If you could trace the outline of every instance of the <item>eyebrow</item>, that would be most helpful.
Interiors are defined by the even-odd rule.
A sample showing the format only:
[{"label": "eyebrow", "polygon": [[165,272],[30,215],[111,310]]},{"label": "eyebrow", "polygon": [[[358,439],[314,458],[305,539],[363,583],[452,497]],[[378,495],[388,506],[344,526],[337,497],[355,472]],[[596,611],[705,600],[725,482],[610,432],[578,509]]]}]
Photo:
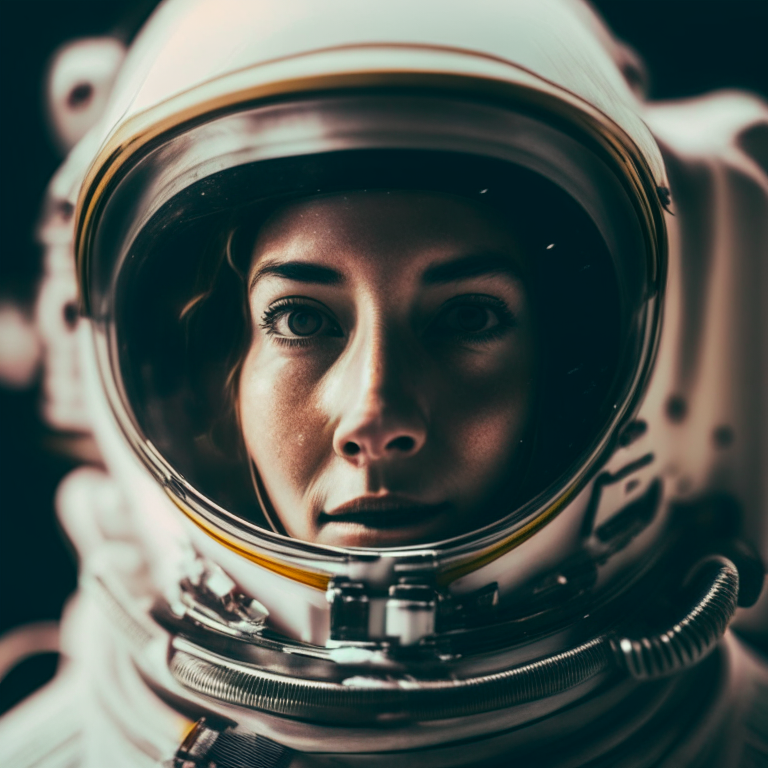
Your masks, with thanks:
[{"label": "eyebrow", "polygon": [[274,261],[266,261],[252,276],[249,283],[249,291],[253,289],[257,282],[264,277],[272,275],[297,282],[327,285],[337,285],[344,282],[344,276],[338,271],[328,267],[297,261],[280,262]]},{"label": "eyebrow", "polygon": [[521,280],[521,271],[511,261],[508,255],[490,252],[466,255],[454,260],[433,265],[427,268],[423,274],[422,281],[424,285],[439,285],[470,278],[492,274],[502,274],[507,275],[517,280]]}]

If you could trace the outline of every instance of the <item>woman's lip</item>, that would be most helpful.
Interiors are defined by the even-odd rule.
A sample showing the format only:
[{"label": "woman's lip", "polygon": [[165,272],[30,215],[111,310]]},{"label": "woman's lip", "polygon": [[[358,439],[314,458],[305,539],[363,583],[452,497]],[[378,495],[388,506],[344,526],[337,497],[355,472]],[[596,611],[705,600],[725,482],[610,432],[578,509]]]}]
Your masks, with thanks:
[{"label": "woman's lip", "polygon": [[386,496],[360,497],[345,503],[327,512],[322,512],[319,517],[320,524],[335,523],[354,523],[371,528],[393,528],[417,525],[427,519],[445,511],[448,507],[447,503],[428,504],[409,498],[392,495]]}]

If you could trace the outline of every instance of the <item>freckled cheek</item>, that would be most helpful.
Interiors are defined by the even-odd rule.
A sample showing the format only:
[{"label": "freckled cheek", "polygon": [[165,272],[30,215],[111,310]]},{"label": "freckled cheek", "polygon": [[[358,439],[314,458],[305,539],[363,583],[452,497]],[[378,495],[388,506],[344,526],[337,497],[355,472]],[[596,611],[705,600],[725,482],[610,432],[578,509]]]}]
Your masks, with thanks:
[{"label": "freckled cheek", "polygon": [[526,347],[498,359],[486,359],[464,366],[462,371],[451,377],[452,384],[449,396],[443,399],[444,411],[438,418],[439,423],[451,425],[450,432],[445,437],[453,446],[468,474],[478,473],[478,477],[486,476],[497,468],[507,466],[517,450],[531,417],[534,399],[535,377],[533,359],[530,349]]},{"label": "freckled cheek", "polygon": [[318,372],[300,360],[251,352],[244,363],[240,388],[240,409],[245,442],[249,452],[268,486],[282,486],[273,488],[280,496],[300,494],[312,479],[315,467],[322,462],[329,449],[323,446],[326,420],[317,404]]}]

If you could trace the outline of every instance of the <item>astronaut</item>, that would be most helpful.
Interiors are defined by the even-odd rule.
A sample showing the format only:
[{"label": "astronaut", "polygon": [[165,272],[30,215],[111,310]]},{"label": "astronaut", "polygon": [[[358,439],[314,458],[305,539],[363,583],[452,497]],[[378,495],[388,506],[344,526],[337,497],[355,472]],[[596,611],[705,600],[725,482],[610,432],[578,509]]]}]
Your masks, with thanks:
[{"label": "astronaut", "polygon": [[63,666],[56,680],[0,722],[3,759],[12,766],[239,768],[246,766],[547,766],[756,766],[768,762],[768,666],[727,629],[738,610],[758,602],[766,553],[764,392],[768,180],[758,161],[768,108],[752,96],[725,95],[660,107],[642,102],[633,59],[584,4],[560,0],[440,4],[170,0],[160,6],[126,55],[102,118],[75,147],[52,189],[68,219],[81,314],[77,332],[81,400],[107,470],[81,469],[63,481],[58,513],[81,558],[80,588],[62,620]]}]

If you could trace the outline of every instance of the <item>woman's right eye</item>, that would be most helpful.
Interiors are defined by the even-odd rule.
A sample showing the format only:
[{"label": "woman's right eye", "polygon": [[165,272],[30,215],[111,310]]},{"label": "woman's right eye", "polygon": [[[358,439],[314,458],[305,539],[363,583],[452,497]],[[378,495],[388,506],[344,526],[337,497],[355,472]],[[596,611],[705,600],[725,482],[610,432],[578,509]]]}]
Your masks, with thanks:
[{"label": "woman's right eye", "polygon": [[265,312],[261,325],[268,334],[286,341],[293,341],[308,340],[314,337],[323,336],[341,336],[342,332],[337,323],[325,312],[316,307],[291,303],[274,305]]}]

